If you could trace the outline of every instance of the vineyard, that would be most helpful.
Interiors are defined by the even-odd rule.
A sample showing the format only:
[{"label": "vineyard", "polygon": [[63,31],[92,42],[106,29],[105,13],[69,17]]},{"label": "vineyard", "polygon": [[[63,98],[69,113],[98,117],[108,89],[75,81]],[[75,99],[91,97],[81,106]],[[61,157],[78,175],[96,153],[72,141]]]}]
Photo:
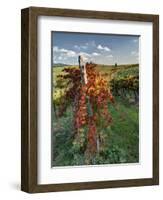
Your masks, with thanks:
[{"label": "vineyard", "polygon": [[86,77],[82,76],[81,69],[77,66],[53,66],[53,99],[52,128],[53,132],[52,137],[52,166],[58,166],[85,165],[126,163],[134,163],[139,161],[139,106],[139,67],[137,64],[133,65],[114,65],[116,66],[99,65],[87,63],[85,67],[85,71]]}]

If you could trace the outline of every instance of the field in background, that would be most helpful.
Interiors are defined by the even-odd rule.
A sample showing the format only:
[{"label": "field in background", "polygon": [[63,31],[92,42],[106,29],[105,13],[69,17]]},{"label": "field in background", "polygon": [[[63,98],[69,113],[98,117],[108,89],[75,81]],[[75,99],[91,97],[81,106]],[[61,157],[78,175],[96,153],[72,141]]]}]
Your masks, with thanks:
[{"label": "field in background", "polygon": [[[112,92],[115,99],[115,105],[108,103],[108,109],[111,114],[113,118],[113,122],[110,127],[105,130],[109,136],[109,139],[107,145],[107,151],[102,155],[97,155],[94,160],[94,164],[117,163],[134,163],[139,161],[139,93],[138,89],[139,85],[139,68],[138,64],[134,64],[130,65],[113,66],[101,65],[97,65],[96,69],[100,72],[105,76],[108,82],[108,87],[111,87]],[[66,81],[62,83],[58,81],[57,76],[63,74],[62,70],[65,68],[60,66],[59,67],[55,66],[53,69],[53,94],[52,92],[53,98],[54,114],[52,124],[54,128],[53,139],[52,165],[55,166],[80,165],[84,165],[84,156],[82,152],[76,152],[73,147],[73,109],[70,105],[69,107],[61,118],[57,118],[57,106],[63,97],[67,85]],[[78,68],[78,66],[64,66],[67,68]]]},{"label": "field in background", "polygon": [[[135,76],[135,75],[139,76],[139,65],[137,64],[132,64],[130,65],[119,65],[116,67],[113,65],[97,65],[96,69],[100,72],[105,76],[107,77],[108,82],[112,80],[110,79],[119,79],[121,74],[122,77],[128,77]],[[53,82],[52,80],[53,88],[53,99],[58,99],[63,92],[66,87],[65,88],[57,87],[57,82],[56,84],[57,76],[65,73],[61,71],[65,68],[77,68],[80,66],[58,66],[60,67],[54,66],[52,70],[53,75],[52,76]]]}]

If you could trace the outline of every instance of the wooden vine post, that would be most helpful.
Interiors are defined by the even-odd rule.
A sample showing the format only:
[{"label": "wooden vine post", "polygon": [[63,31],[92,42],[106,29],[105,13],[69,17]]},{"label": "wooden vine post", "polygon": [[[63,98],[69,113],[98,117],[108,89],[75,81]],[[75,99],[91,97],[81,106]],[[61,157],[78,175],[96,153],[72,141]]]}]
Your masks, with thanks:
[{"label": "wooden vine post", "polygon": [[[82,85],[84,85],[88,83],[88,80],[86,68],[86,62],[85,64],[84,59],[80,54],[78,58],[80,72],[81,74],[81,79]],[[89,119],[91,119],[93,115],[93,111],[90,101],[90,97],[88,96],[86,96],[87,106],[87,110]],[[95,134],[97,135],[95,135],[96,139],[96,151],[98,154],[100,145],[99,138],[97,131]]]}]

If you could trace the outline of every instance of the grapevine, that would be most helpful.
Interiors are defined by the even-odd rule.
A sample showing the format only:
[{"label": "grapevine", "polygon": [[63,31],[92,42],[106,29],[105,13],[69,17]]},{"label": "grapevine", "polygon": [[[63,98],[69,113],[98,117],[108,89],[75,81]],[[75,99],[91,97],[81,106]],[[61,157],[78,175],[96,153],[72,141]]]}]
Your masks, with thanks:
[{"label": "grapevine", "polygon": [[96,64],[87,63],[85,66],[87,75],[87,83],[85,84],[82,83],[82,79],[80,69],[76,68],[67,68],[69,67],[63,69],[64,74],[58,76],[59,79],[64,81],[65,79],[67,82],[67,88],[65,91],[64,100],[63,98],[59,107],[58,115],[61,116],[63,115],[70,103],[73,108],[74,117],[73,122],[74,120],[74,145],[77,144],[78,148],[82,150],[86,156],[85,155],[87,164],[91,163],[90,158],[94,155],[99,154],[105,144],[103,139],[104,137],[102,130],[105,126],[107,128],[112,123],[112,117],[108,109],[108,103],[114,103],[114,99],[108,86],[108,82],[100,73],[96,71]]}]

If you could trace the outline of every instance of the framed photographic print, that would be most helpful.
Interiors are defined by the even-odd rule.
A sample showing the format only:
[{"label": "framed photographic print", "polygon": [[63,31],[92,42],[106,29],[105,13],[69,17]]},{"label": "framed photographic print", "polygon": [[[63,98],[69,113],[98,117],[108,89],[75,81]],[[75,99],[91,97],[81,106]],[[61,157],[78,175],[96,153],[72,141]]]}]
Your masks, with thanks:
[{"label": "framed photographic print", "polygon": [[22,24],[22,55],[22,86],[21,91],[22,95],[21,158],[21,190],[31,193],[104,188],[137,186],[158,185],[159,181],[159,19],[159,15],[91,11],[48,8],[31,7],[23,9],[21,13]]}]

